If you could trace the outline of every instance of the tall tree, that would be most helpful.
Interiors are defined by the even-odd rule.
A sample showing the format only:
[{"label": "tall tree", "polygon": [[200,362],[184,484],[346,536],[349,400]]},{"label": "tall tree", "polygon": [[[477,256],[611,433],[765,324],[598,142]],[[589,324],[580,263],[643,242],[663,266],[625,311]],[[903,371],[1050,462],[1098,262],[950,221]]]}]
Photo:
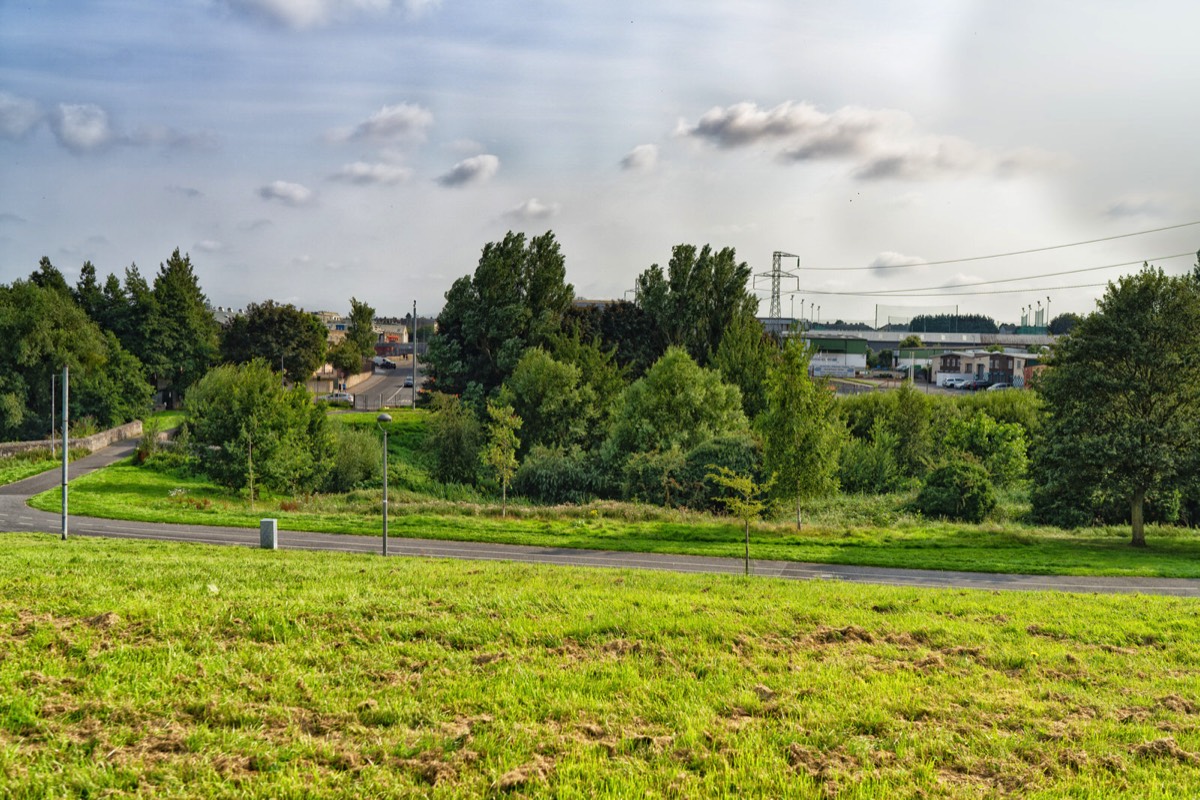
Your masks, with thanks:
[{"label": "tall tree", "polygon": [[374,328],[375,309],[365,302],[361,302],[352,296],[350,301],[351,307],[349,318],[349,323],[346,333],[346,338],[354,343],[361,357],[365,358],[374,355],[374,348],[377,338]]},{"label": "tall tree", "polygon": [[217,358],[219,328],[208,307],[207,299],[201,290],[188,255],[181,255],[178,247],[167,262],[161,265],[153,285],[153,305],[147,323],[147,358],[150,369],[173,395],[180,396],[210,368]]},{"label": "tall tree", "polygon": [[573,288],[565,282],[565,261],[551,231],[526,242],[524,234],[509,232],[502,241],[485,244],[474,274],[457,279],[446,294],[446,301],[438,320],[438,333],[430,344],[427,360],[436,389],[453,394],[485,395],[493,393],[512,372],[527,347],[548,344],[553,336],[562,330],[564,317],[573,298]]},{"label": "tall tree", "polygon": [[487,413],[490,421],[487,430],[487,440],[481,455],[483,463],[492,470],[501,486],[502,492],[502,517],[506,515],[507,491],[518,466],[517,453],[521,443],[516,433],[522,426],[522,420],[514,411],[511,406],[494,404],[489,402],[487,406]]},{"label": "tall tree", "polygon": [[96,270],[90,260],[83,263],[80,272],[80,276],[72,295],[77,305],[94,321],[101,324],[105,302],[103,292],[98,282]]},{"label": "tall tree", "polygon": [[71,297],[72,293],[62,273],[51,262],[49,258],[44,256],[40,259],[38,268],[30,276],[30,281],[37,286],[53,290],[67,297]]},{"label": "tall tree", "polygon": [[312,315],[289,304],[279,304],[267,299],[264,303],[248,305],[245,312],[230,319],[223,327],[221,333],[221,356],[227,363],[246,363],[256,358],[262,359],[273,368],[281,368],[288,379],[295,383],[303,383],[325,362],[327,330],[324,325]]},{"label": "tall tree", "polygon": [[789,339],[778,362],[771,367],[767,380],[767,407],[757,422],[763,442],[765,471],[774,479],[774,492],[782,500],[795,500],[797,527],[802,525],[801,501],[833,492],[838,488],[837,474],[841,450],[847,435],[836,405],[836,401],[825,380],[815,381],[807,374],[812,352],[797,339]]},{"label": "tall tree", "polygon": [[1046,520],[1062,512],[1064,503],[1071,503],[1087,517],[1108,496],[1124,498],[1129,507],[1133,546],[1146,546],[1144,523],[1147,495],[1157,490],[1168,490],[1187,480],[1190,458],[1200,437],[1200,284],[1187,277],[1168,277],[1162,270],[1147,265],[1138,273],[1110,283],[1095,312],[1081,321],[1067,338],[1060,340],[1039,386],[1046,401],[1047,418],[1032,466],[1034,514]]},{"label": "tall tree", "polygon": [[585,434],[584,399],[582,395],[580,370],[575,365],[558,361],[540,347],[527,349],[511,375],[505,380],[498,397],[500,403],[511,407],[523,422],[522,446],[519,454],[524,456],[535,444],[553,448],[567,448],[580,443]]},{"label": "tall tree", "polygon": [[666,343],[684,347],[700,365],[708,367],[727,329],[740,317],[755,317],[759,302],[748,286],[751,270],[745,262],[738,263],[733,247],[714,252],[709,244],[698,250],[694,245],[682,244],[674,247],[666,273],[656,263],[637,277],[637,304],[653,318]]},{"label": "tall tree", "polygon": [[756,318],[744,315],[736,319],[722,338],[714,359],[713,365],[727,382],[741,389],[744,412],[749,419],[755,419],[766,407],[766,382],[770,364],[779,357],[779,348]]}]

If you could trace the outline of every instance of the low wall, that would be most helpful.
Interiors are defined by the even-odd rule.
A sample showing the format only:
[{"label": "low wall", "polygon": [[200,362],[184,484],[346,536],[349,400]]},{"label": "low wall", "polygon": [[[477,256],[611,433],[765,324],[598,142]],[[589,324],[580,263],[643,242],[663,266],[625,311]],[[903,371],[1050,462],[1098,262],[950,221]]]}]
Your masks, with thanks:
[{"label": "low wall", "polygon": [[348,376],[345,382],[347,390],[351,389],[361,383],[374,376],[373,370]]},{"label": "low wall", "polygon": [[[70,439],[67,444],[73,448],[81,448],[93,452],[116,442],[141,437],[143,429],[143,424],[139,419],[134,421],[90,436],[77,439]],[[52,441],[48,439],[39,441],[0,443],[0,456],[7,456],[17,453],[40,449],[49,450],[52,446]],[[55,447],[61,447],[62,439],[57,439],[53,443]]]}]

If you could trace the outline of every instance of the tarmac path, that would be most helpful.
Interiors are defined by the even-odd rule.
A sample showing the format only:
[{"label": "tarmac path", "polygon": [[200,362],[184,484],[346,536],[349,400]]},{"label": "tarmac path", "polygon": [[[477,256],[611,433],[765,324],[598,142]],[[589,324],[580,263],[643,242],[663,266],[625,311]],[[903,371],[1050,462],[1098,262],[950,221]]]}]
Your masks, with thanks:
[{"label": "tarmac path", "polygon": [[[1200,580],[1188,579],[1004,574],[851,566],[751,559],[751,571],[754,576],[801,580],[827,580],[896,586],[991,590],[1056,591],[1082,593],[1134,593],[1200,598]],[[741,559],[665,554],[591,550],[389,537],[389,556],[491,560],[560,565],[670,571],[683,573],[742,574],[744,567]],[[68,536],[144,539],[258,547],[258,529],[125,521],[71,516],[68,520]],[[61,484],[61,471],[54,470],[0,488],[0,532],[61,532],[61,515],[32,509],[26,504],[29,498]],[[381,552],[382,540],[377,537],[285,531],[279,530],[278,541],[280,548],[372,554]],[[130,441],[115,444],[70,464],[71,479],[129,457],[137,443]]]}]

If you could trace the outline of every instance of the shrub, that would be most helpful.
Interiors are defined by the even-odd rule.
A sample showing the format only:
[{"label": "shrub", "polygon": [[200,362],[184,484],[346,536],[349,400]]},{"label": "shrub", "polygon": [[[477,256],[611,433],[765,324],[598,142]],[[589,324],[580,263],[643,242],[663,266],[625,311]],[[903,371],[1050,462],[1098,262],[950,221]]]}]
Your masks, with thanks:
[{"label": "shrub", "polygon": [[433,456],[434,462],[432,472],[435,479],[443,483],[458,483],[472,485],[477,481],[480,464],[479,454],[482,442],[481,426],[469,406],[458,397],[439,393],[434,395],[431,404],[433,411],[429,421],[426,446]]},{"label": "shrub", "polygon": [[592,472],[585,456],[577,450],[568,451],[538,446],[533,449],[519,467],[513,481],[513,492],[539,502],[555,504],[565,503],[582,504],[594,494],[592,486]]},{"label": "shrub", "polygon": [[382,448],[379,437],[374,431],[338,426],[335,430],[335,447],[333,467],[328,478],[326,488],[330,491],[339,493],[348,491],[379,480],[381,476]]},{"label": "shrub", "polygon": [[997,505],[996,493],[986,470],[980,465],[965,461],[955,461],[939,467],[931,472],[914,502],[914,506],[924,515],[977,523],[982,521]]},{"label": "shrub", "polygon": [[884,417],[877,417],[870,432],[870,441],[853,438],[842,450],[839,466],[839,482],[842,490],[849,493],[878,494],[890,493],[901,488],[906,481],[895,458],[896,436],[889,430]]},{"label": "shrub", "polygon": [[650,503],[670,507],[678,504],[679,491],[681,487],[679,479],[685,461],[684,456],[676,447],[666,451],[657,451],[646,453],[636,453],[629,457],[623,470],[623,494],[626,499]]},{"label": "shrub", "polygon": [[678,476],[679,488],[679,503],[696,510],[719,511],[727,507],[726,501],[732,497],[731,490],[726,484],[712,478],[713,473],[721,474],[722,469],[736,475],[749,477],[754,483],[761,479],[762,452],[757,442],[750,436],[726,436],[716,438],[697,446],[687,453]]},{"label": "shrub", "polygon": [[945,442],[948,447],[968,454],[983,463],[996,485],[1005,485],[1021,479],[1025,476],[1028,464],[1027,451],[1027,442],[1024,429],[1017,423],[999,423],[986,412],[979,411],[968,419],[955,419],[948,425]]}]

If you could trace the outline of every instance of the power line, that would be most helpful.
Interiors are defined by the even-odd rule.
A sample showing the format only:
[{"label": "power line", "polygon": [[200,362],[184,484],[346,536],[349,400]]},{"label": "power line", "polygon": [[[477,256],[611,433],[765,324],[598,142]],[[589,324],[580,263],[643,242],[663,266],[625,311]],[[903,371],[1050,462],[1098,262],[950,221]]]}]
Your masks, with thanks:
[{"label": "power line", "polygon": [[1200,220],[1191,222],[1082,241],[972,257],[891,265],[884,265],[860,267],[805,267],[810,271],[855,271],[901,269],[962,263],[1021,255],[1043,252],[1103,242],[1200,225]]},{"label": "power line", "polygon": [[1113,264],[1010,278],[996,279],[971,283],[956,284],[951,286],[938,286],[882,290],[866,293],[872,295],[895,295],[899,293],[936,290],[940,289],[947,290],[977,286],[981,286],[1060,276],[1137,265],[1149,262],[1158,262],[1196,255],[1190,251],[1184,253],[1157,257]]},{"label": "power line", "polygon": [[1057,291],[1069,289],[1088,288],[1108,286],[1108,282],[1100,283],[1047,287],[1042,287],[964,292],[944,292],[924,294],[908,294],[892,295],[873,293],[809,290],[805,294],[833,296],[860,297],[909,297],[914,298],[972,296],[999,294],[1010,294],[1053,291]]}]

